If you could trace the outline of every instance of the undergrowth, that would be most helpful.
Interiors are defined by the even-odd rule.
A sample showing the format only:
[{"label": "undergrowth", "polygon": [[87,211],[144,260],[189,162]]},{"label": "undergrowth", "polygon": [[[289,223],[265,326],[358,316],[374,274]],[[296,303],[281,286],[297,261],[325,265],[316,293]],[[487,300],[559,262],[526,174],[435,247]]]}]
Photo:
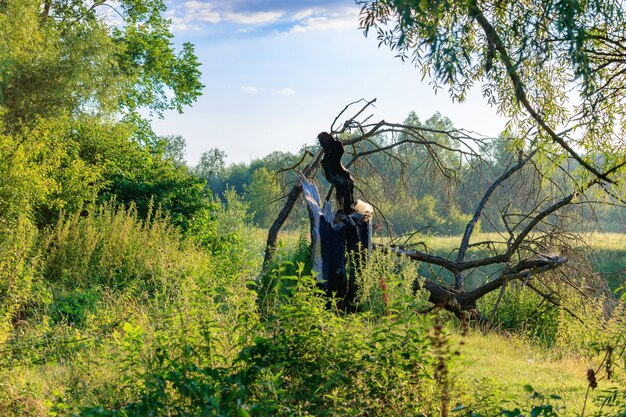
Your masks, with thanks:
[{"label": "undergrowth", "polygon": [[[252,236],[241,201],[234,199],[196,218],[194,235],[183,234],[155,210],[148,220],[138,218],[135,210],[107,206],[61,217],[57,225],[39,234],[25,222],[19,234],[3,237],[2,278],[3,303],[0,339],[0,415],[167,416],[409,416],[580,415],[580,410],[567,407],[568,398],[546,390],[542,379],[513,381],[515,396],[504,396],[501,382],[481,377],[487,369],[478,369],[469,381],[463,355],[475,355],[479,328],[472,330],[444,312],[420,314],[429,306],[426,293],[413,293],[412,281],[418,276],[416,265],[376,251],[359,273],[358,313],[345,314],[326,298],[310,270],[307,239],[302,234],[296,244],[280,246],[269,273],[259,279],[261,246]],[[588,359],[593,371],[588,382],[582,381],[576,398],[588,398],[586,415],[619,416],[626,407],[626,393],[623,389],[624,306],[603,297],[550,308],[526,288],[510,286],[494,318],[500,330],[506,330],[547,360],[574,354]],[[479,351],[485,367],[494,366],[496,354],[489,345]],[[584,394],[594,378],[599,387]],[[495,302],[494,298],[484,300],[488,308]],[[583,324],[570,313],[586,318]]]}]

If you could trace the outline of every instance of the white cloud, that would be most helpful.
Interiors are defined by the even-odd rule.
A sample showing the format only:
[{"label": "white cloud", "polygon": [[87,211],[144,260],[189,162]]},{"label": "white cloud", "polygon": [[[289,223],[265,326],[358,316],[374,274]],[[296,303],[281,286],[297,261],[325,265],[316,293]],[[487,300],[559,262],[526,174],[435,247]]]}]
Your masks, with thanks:
[{"label": "white cloud", "polygon": [[299,12],[293,15],[293,20],[295,21],[299,21],[308,17],[314,14],[316,10],[312,9],[306,9],[304,10]]},{"label": "white cloud", "polygon": [[200,29],[207,24],[221,24],[228,23],[247,27],[239,28],[238,32],[245,32],[255,27],[268,26],[279,23],[290,26],[289,32],[296,32],[338,30],[348,28],[355,28],[358,20],[359,9],[355,7],[326,9],[322,8],[307,8],[287,14],[282,8],[253,11],[242,11],[234,7],[234,3],[199,0],[186,0],[181,4],[171,7],[166,14],[172,21],[172,27],[175,32]]},{"label": "white cloud", "polygon": [[171,28],[172,32],[177,33],[194,30],[200,30],[201,28],[199,25],[185,21],[184,19],[176,17],[170,17],[171,23]]},{"label": "white cloud", "polygon": [[285,96],[292,96],[296,94],[295,90],[294,90],[291,88],[281,88],[283,89],[272,90],[272,92]]},{"label": "white cloud", "polygon": [[285,14],[282,12],[277,11],[273,12],[244,13],[225,13],[223,16],[224,20],[237,24],[258,25],[274,23],[280,20],[280,18]]},{"label": "white cloud", "polygon": [[213,4],[195,0],[189,0],[182,4],[185,10],[182,19],[187,22],[193,21],[197,21],[209,23],[219,23],[222,19],[220,13],[214,10]]},{"label": "white cloud", "polygon": [[349,8],[339,12],[323,14],[309,14],[305,17],[299,20],[299,23],[292,27],[290,32],[297,33],[311,31],[316,31],[339,30],[343,29],[356,28],[358,20],[358,10],[354,8]]},{"label": "white cloud", "polygon": [[213,3],[199,0],[186,0],[181,6],[170,8],[166,14],[172,21],[172,29],[179,32],[187,30],[200,29],[202,24],[216,24],[225,22],[243,25],[264,25],[278,22],[285,14],[281,11],[267,11],[247,13],[243,13],[227,10]]},{"label": "white cloud", "polygon": [[258,88],[257,88],[253,86],[240,86],[240,90],[250,94],[256,94],[259,92]]}]

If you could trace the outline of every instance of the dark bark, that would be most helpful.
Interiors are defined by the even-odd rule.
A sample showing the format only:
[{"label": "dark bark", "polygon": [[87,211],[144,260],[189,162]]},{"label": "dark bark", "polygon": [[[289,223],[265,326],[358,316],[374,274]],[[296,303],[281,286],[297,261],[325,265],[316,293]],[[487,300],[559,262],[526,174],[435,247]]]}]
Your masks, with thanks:
[{"label": "dark bark", "polygon": [[360,201],[355,201],[353,179],[341,162],[341,157],[344,153],[342,143],[326,133],[322,133],[318,137],[324,151],[322,165],[325,175],[336,191],[339,208],[335,214],[331,211],[329,203],[325,203],[324,210],[320,207],[319,194],[315,186],[304,177],[301,182],[311,221],[311,245],[313,270],[317,273],[320,284],[329,297],[335,297],[338,303],[337,307],[344,311],[353,311],[355,307],[356,289],[356,275],[366,260],[368,251],[371,245],[371,234],[370,221],[372,213],[371,206]]},{"label": "dark bark", "polygon": [[[338,161],[337,177],[332,174],[327,177],[331,183],[338,182],[349,184],[343,191],[339,191],[338,198],[340,205],[347,213],[351,213],[351,206],[354,202],[353,191],[353,180],[346,168],[342,165],[340,160],[343,153],[342,145],[354,145],[364,141],[368,141],[377,134],[402,133],[407,134],[408,139],[383,147],[355,154],[348,164],[348,167],[359,158],[377,152],[388,150],[406,143],[410,143],[422,145],[428,148],[438,147],[467,156],[479,157],[479,154],[472,150],[471,146],[457,148],[447,147],[435,141],[428,141],[422,133],[436,133],[444,135],[463,144],[467,141],[480,142],[480,140],[471,136],[469,132],[457,129],[445,130],[440,130],[385,122],[384,120],[370,124],[366,123],[372,115],[365,117],[363,121],[356,121],[377,101],[374,99],[369,101],[361,100],[348,104],[339,114],[332,123],[330,133],[322,133],[321,143],[327,143],[330,148],[337,148],[337,153],[329,149],[329,161]],[[288,217],[302,191],[301,184],[296,184],[286,196],[286,202],[268,232],[262,274],[266,272],[275,250],[279,231]],[[310,179],[314,176],[324,153],[323,148],[316,153],[308,164],[300,173],[302,178]],[[339,134],[358,128],[359,134],[341,142],[334,138],[331,134]],[[349,110],[360,103],[364,103],[354,114],[337,127],[339,120]],[[289,169],[296,169],[304,161],[306,154],[298,164]],[[345,190],[350,190],[347,194]]]},{"label": "dark bark", "polygon": [[[319,206],[319,201],[309,205],[310,214],[317,212],[321,216],[317,224],[321,249],[321,273],[326,291],[339,299],[340,309],[353,310],[356,292],[356,274],[365,259],[366,250],[371,244],[369,222],[371,215],[371,207],[364,203],[369,209],[358,208],[359,202],[355,204],[353,179],[350,173],[340,161],[344,152],[342,143],[323,131],[318,137],[324,151],[321,164],[326,178],[336,190],[337,201],[341,209],[334,216],[327,210],[324,216]],[[567,262],[565,257],[539,257],[535,259],[525,259],[505,269],[501,276],[469,292],[465,292],[457,281],[454,289],[428,280],[415,280],[414,290],[423,289],[429,293],[429,300],[433,305],[450,311],[463,320],[465,313],[478,320],[485,320],[477,309],[477,301],[487,294],[500,288],[508,282],[515,279],[530,280],[532,276],[555,268]],[[407,251],[396,247],[382,248],[413,259],[446,268],[454,274],[456,281],[462,279],[464,271],[481,266],[496,264],[508,264],[522,241],[539,221],[570,202],[579,193],[591,185],[594,181],[548,207],[534,217],[517,238],[513,240],[504,253],[491,257],[469,261],[464,260],[469,241],[473,228],[495,188],[528,162],[530,155],[504,174],[489,188],[478,207],[464,234],[459,255],[455,261],[440,256],[427,254],[419,251]],[[307,195],[307,201],[319,199],[316,188],[313,195]],[[349,274],[346,262],[350,262]]]},{"label": "dark bark", "polygon": [[[299,184],[294,185],[287,196],[287,200],[269,230],[265,249],[263,266],[262,269],[263,273],[267,272],[267,268],[269,265],[275,251],[278,237],[278,233],[292,211],[294,206],[302,192],[302,188],[300,182]],[[306,179],[310,179],[314,174],[318,167],[322,156],[322,151],[320,150],[314,155],[312,159],[307,165],[302,172],[302,176]]]},{"label": "dark bark", "polygon": [[429,301],[437,307],[443,308],[453,313],[462,320],[464,312],[469,313],[474,319],[483,319],[477,309],[477,301],[484,296],[500,288],[507,283],[513,280],[522,280],[527,283],[534,276],[559,267],[567,261],[567,257],[559,257],[542,257],[535,259],[531,259],[523,260],[507,270],[499,277],[480,286],[472,291],[466,292],[446,287],[429,280],[415,280],[412,288],[416,291],[423,289],[429,293]]},{"label": "dark bark", "polygon": [[[269,262],[275,248],[278,231],[290,213],[303,187],[311,218],[312,253],[314,258],[313,267],[328,294],[340,298],[340,308],[350,310],[354,304],[356,289],[356,273],[364,260],[371,243],[369,222],[371,217],[371,207],[368,215],[357,208],[360,202],[354,198],[354,180],[348,169],[357,159],[376,152],[383,152],[407,142],[427,147],[442,146],[429,140],[421,134],[429,129],[391,124],[382,121],[376,124],[357,124],[360,134],[341,142],[334,137],[335,131],[319,133],[318,138],[321,148],[301,173],[302,181],[288,193],[286,204],[269,231],[265,255],[265,266]],[[544,208],[536,207],[520,220],[515,233],[507,227],[509,238],[500,250],[492,252],[485,257],[467,257],[473,232],[495,190],[527,164],[533,156],[532,152],[529,156],[520,155],[518,163],[500,176],[485,192],[465,230],[458,252],[454,259],[415,250],[407,250],[397,247],[381,248],[424,263],[439,266],[451,272],[455,278],[454,289],[432,281],[417,280],[414,284],[415,289],[421,288],[429,293],[429,299],[434,305],[451,311],[461,318],[468,313],[480,321],[484,319],[476,307],[477,300],[485,295],[502,288],[511,280],[521,279],[534,291],[529,281],[533,276],[561,266],[567,260],[563,257],[538,257],[517,262],[525,252],[524,246],[533,230],[549,216],[566,206],[592,186],[601,183],[601,179],[616,171],[622,166],[616,166],[578,187],[574,191]],[[376,134],[383,134],[387,132],[405,132],[409,139],[374,149],[356,151],[346,168],[341,161],[345,145],[356,144]],[[336,195],[338,211],[334,213],[325,207],[323,211],[317,190],[313,199],[306,189],[314,186],[308,182],[320,164]],[[502,271],[500,276],[470,291],[464,291],[463,284],[467,271],[489,265],[498,265]],[[447,131],[434,131],[461,142],[472,138],[462,131],[451,130]],[[354,122],[354,117],[346,122],[340,132],[350,128]],[[361,114],[373,102],[367,102],[357,115]],[[479,13],[475,16],[481,25],[485,23]],[[457,151],[462,154],[477,156],[470,151]],[[548,301],[553,302],[553,298],[547,297]]]},{"label": "dark bark", "polygon": [[338,207],[342,208],[343,212],[347,215],[351,214],[354,201],[354,181],[349,171],[345,168],[341,162],[341,158],[344,153],[344,148],[341,142],[325,132],[318,134],[318,139],[324,151],[324,156],[321,163],[325,177],[335,188]]},{"label": "dark bark", "polygon": [[[516,172],[523,168],[526,164],[534,155],[537,151],[533,151],[525,158],[520,160],[516,165],[509,169],[496,180],[486,191],[478,205],[471,220],[467,224],[459,249],[456,262],[457,264],[463,262],[468,248],[470,239],[475,227],[483,213],[484,210],[487,203],[496,189],[499,186]],[[455,289],[459,290],[463,290],[464,273],[459,272],[455,274]]]}]

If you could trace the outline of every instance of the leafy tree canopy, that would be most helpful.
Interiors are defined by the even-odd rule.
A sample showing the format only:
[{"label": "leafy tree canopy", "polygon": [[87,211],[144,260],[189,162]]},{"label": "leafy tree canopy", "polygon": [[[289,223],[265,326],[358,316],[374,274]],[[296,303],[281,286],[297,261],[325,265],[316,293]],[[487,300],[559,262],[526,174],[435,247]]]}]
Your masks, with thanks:
[{"label": "leafy tree canopy", "polygon": [[96,114],[131,113],[145,107],[159,115],[165,110],[174,109],[181,111],[183,106],[191,104],[199,96],[202,86],[199,80],[199,63],[190,43],[185,43],[179,52],[174,51],[168,20],[163,17],[164,3],[159,0],[139,1],[135,0],[86,2],[81,0],[62,1],[46,0],[6,0],[0,4],[0,30],[3,34],[0,44],[0,103],[8,110],[4,117],[13,122],[29,123],[36,117],[56,115],[63,112]]},{"label": "leafy tree canopy", "polygon": [[[146,112],[159,116],[166,110],[182,110],[183,106],[191,104],[201,93],[199,65],[191,44],[184,44],[179,52],[174,49],[168,20],[164,18],[165,5],[161,0],[84,1],[80,0],[2,0],[0,4],[0,125],[1,144],[0,168],[5,174],[0,185],[0,213],[17,216],[25,214],[43,225],[53,221],[61,210],[72,211],[105,197],[145,206],[150,198],[167,209],[174,200],[185,200],[183,211],[194,210],[202,201],[197,184],[184,167],[178,167],[181,141],[164,141],[153,133],[149,121],[140,115]],[[3,180],[15,177],[18,185],[15,189]],[[181,214],[172,212],[174,219]]]},{"label": "leafy tree canopy", "polygon": [[171,161],[177,166],[182,166],[186,165],[185,159],[186,153],[186,142],[184,138],[180,135],[169,135],[161,137],[160,136],[160,140],[163,144],[163,157]]},{"label": "leafy tree canopy", "polygon": [[379,43],[395,50],[400,58],[411,61],[438,87],[447,86],[453,100],[464,100],[470,87],[480,85],[486,99],[510,120],[509,130],[517,132],[556,164],[565,157],[573,157],[586,168],[584,175],[591,173],[601,180],[618,181],[612,175],[624,161],[624,135],[626,127],[626,98],[624,94],[626,45],[626,28],[623,3],[610,0],[481,1],[475,0],[362,0],[361,25],[365,32],[376,31]]}]

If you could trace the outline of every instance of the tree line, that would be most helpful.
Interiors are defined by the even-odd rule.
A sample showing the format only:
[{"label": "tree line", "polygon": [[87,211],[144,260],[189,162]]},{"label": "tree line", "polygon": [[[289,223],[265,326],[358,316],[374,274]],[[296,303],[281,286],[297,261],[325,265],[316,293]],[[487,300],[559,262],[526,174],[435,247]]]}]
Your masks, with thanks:
[{"label": "tree line", "polygon": [[[435,235],[461,235],[473,212],[473,201],[497,178],[524,155],[523,143],[510,132],[504,132],[494,138],[482,138],[473,157],[457,153],[458,145],[442,132],[455,129],[451,120],[437,112],[423,121],[412,111],[401,124],[431,130],[426,139],[442,146],[435,156],[426,148],[407,143],[383,152],[370,154],[366,163],[357,164],[354,169],[357,185],[357,194],[376,205],[378,222],[386,232],[396,236],[416,232]],[[227,190],[232,189],[245,201],[254,224],[268,229],[280,209],[285,189],[297,181],[297,176],[292,169],[305,155],[315,153],[317,146],[309,146],[296,153],[276,151],[264,157],[245,162],[226,165],[226,153],[216,148],[203,152],[197,164],[187,168],[191,174],[205,181],[205,189],[214,198],[222,198]],[[569,176],[580,166],[575,162],[569,161],[562,165],[554,183],[547,183],[530,168],[524,170],[517,183],[526,183],[525,189],[533,198],[524,198],[522,190],[512,186],[497,192],[496,198],[501,204],[488,207],[484,217],[492,220],[478,225],[482,231],[493,232],[502,226],[501,211],[505,205],[515,206],[520,211],[525,211],[532,202],[551,197],[559,180],[558,175]],[[566,211],[575,231],[621,232],[625,230],[626,212],[623,207],[604,203],[619,203],[611,195],[592,195]],[[181,166],[185,166],[185,139],[181,136],[162,137],[166,144],[165,158]],[[380,134],[372,138],[372,144],[365,145],[361,152],[371,151],[375,148],[383,148],[393,142],[405,140],[402,135]],[[305,209],[300,204],[286,228],[298,228],[307,222]],[[320,184],[323,177],[318,173],[316,178]]]}]

